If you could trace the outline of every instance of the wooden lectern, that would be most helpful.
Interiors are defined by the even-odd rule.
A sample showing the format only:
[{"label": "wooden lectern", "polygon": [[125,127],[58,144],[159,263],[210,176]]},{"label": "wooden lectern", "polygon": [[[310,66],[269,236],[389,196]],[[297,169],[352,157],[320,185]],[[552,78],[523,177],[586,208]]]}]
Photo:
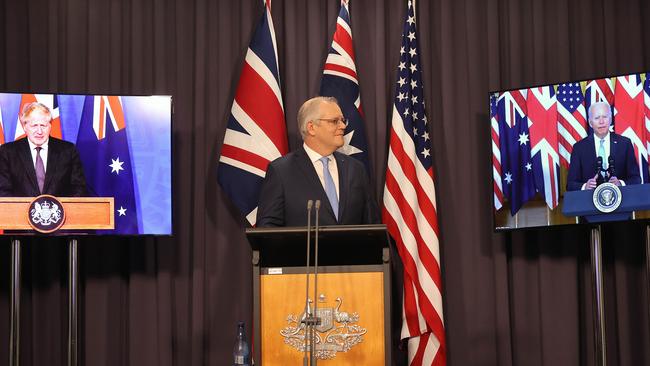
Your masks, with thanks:
[{"label": "wooden lectern", "polygon": [[[21,275],[20,242],[19,237],[31,234],[32,227],[29,222],[29,207],[35,197],[7,197],[0,199],[0,226],[6,236],[14,236],[11,241],[12,245],[12,257],[11,280],[12,284],[11,301],[11,320],[9,362],[10,366],[19,366],[20,312],[20,281]],[[114,197],[62,197],[57,199],[63,206],[65,213],[65,221],[59,230],[81,230],[114,229]],[[68,241],[69,245],[69,278],[68,327],[68,366],[77,366],[77,354],[78,344],[77,327],[78,311],[77,301],[78,295],[78,246],[77,239],[71,237]],[[56,235],[74,235],[74,233],[60,232]],[[20,232],[12,233],[7,230],[20,230]]]},{"label": "wooden lectern", "polygon": [[[312,273],[309,288],[309,298],[317,303],[312,303],[322,320],[317,329],[319,336],[317,343],[318,364],[350,366],[355,365],[374,366],[391,365],[391,306],[389,238],[385,225],[360,225],[356,226],[332,226],[319,228],[318,291],[314,300],[314,281],[313,268],[315,233],[311,233],[311,257]],[[254,359],[256,365],[269,366],[301,365],[304,354],[304,326],[299,322],[304,313],[306,293],[306,256],[307,231],[305,227],[269,228],[247,229],[246,234],[253,250],[254,330]]]}]

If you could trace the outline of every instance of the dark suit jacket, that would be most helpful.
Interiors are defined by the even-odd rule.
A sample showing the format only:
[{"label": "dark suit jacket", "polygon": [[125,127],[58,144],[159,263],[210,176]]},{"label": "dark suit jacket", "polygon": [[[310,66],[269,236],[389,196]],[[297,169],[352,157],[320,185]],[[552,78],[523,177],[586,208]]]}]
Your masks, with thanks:
[{"label": "dark suit jacket", "polygon": [[[580,190],[583,184],[595,175],[597,156],[595,148],[593,133],[574,144],[571,156],[570,165],[567,180],[567,190]],[[629,139],[618,134],[610,133],[610,156],[614,156],[614,162],[615,174],[617,178],[624,181],[626,185],[642,183],[633,147]]]},{"label": "dark suit jacket", "polygon": [[43,192],[39,192],[35,170],[27,138],[23,138],[0,146],[0,196],[7,197],[31,197],[46,194],[63,197],[87,196],[86,183],[79,155],[75,146],[71,143],[51,137],[48,143],[48,151],[47,164]]},{"label": "dark suit jacket", "polygon": [[[257,226],[307,226],[307,200],[321,200],[321,206],[319,212],[319,225],[338,225],[371,224],[379,222],[379,214],[377,206],[372,196],[364,166],[356,160],[338,152],[333,153],[337,163],[339,178],[339,220],[337,221],[326,194],[312,163],[303,147],[270,163],[268,167],[261,191],[257,214]],[[312,225],[314,219],[312,214]]]}]

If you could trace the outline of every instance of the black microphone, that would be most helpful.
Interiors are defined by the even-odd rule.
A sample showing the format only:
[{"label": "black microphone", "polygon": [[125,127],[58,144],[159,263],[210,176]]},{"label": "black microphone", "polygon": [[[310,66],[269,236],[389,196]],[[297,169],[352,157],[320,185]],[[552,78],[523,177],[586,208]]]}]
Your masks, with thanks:
[{"label": "black microphone", "polygon": [[612,176],[616,176],[615,165],[614,159],[613,156],[610,155],[608,159],[608,171],[611,177]]},{"label": "black microphone", "polygon": [[600,156],[598,156],[595,165],[595,174],[600,174],[600,173],[602,170],[603,158]]},{"label": "black microphone", "polygon": [[306,255],[307,258],[306,263],[306,294],[304,315],[302,320],[305,322],[305,345],[303,361],[303,366],[308,366],[308,360],[307,356],[308,352],[307,341],[308,340],[307,336],[309,333],[310,328],[309,323],[311,315],[311,312],[309,296],[310,268],[310,248],[311,226],[311,213],[313,205],[313,200],[307,200],[307,237],[306,244],[307,242]]}]

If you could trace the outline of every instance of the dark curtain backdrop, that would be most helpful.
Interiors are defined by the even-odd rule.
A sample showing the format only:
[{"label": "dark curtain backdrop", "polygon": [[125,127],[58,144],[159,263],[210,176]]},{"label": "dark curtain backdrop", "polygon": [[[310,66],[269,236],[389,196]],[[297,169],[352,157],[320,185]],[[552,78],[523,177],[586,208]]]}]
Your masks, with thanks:
[{"label": "dark curtain backdrop", "polygon": [[[217,185],[215,172],[229,110],[245,51],[262,9],[260,0],[0,0],[0,89],[4,91],[133,94],[171,94],[174,98],[174,238],[105,238],[81,241],[80,255],[81,297],[80,360],[83,365],[229,365],[237,320],[251,321],[251,252],[243,234],[244,222]],[[650,70],[649,2],[641,0],[422,0],[418,2],[419,32],[437,183],[449,365],[594,365],[588,228],[576,227],[493,234],[488,91]],[[386,160],[388,128],[406,0],[351,0],[351,16],[376,194],[381,199]],[[650,342],[643,224],[604,225],[604,257],[608,358],[611,365],[650,365]],[[23,365],[64,365],[66,360],[67,302],[67,249],[62,239],[25,241],[21,322],[21,361]],[[339,5],[337,0],[273,0],[273,15],[277,38],[282,87],[291,148],[301,143],[294,121],[299,104],[318,92],[322,65],[330,42]],[[0,366],[8,363],[10,247],[6,239],[0,246]]]}]

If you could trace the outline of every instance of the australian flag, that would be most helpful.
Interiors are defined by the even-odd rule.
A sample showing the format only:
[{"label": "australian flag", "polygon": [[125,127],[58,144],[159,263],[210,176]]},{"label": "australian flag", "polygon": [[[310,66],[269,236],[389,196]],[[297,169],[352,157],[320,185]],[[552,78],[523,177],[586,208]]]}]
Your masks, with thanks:
[{"label": "australian flag", "polygon": [[368,144],[367,144],[361,104],[359,83],[356,68],[348,0],[342,0],[332,44],[325,63],[321,82],[320,95],[325,96],[331,96],[336,98],[343,113],[349,122],[344,135],[345,144],[338,151],[346,154],[364,163],[367,173],[371,172],[368,155]]},{"label": "australian flag", "polygon": [[510,204],[511,215],[514,216],[523,205],[534,196],[536,191],[532,166],[530,136],[526,114],[526,91],[517,90],[502,93],[499,98],[497,106],[501,155],[502,177],[503,192]]},{"label": "australian flag", "polygon": [[101,197],[114,197],[115,219],[115,230],[110,233],[127,234],[139,234],[133,174],[126,129],[126,122],[121,102],[118,96],[87,96],[84,102],[76,145],[81,157],[89,192],[93,195]]}]

